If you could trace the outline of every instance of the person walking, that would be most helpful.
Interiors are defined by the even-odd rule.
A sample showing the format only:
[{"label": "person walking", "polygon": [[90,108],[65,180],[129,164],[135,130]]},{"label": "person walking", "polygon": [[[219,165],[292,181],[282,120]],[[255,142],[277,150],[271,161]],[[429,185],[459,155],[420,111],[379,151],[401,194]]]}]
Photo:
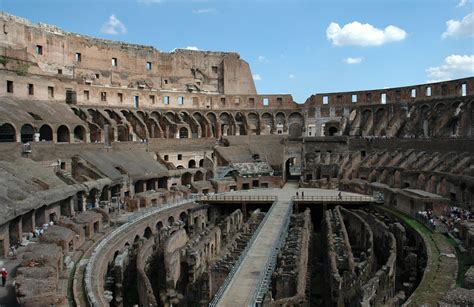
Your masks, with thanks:
[{"label": "person walking", "polygon": [[342,194],[339,190],[338,196],[339,200],[342,200]]},{"label": "person walking", "polygon": [[5,268],[2,268],[1,273],[2,283],[2,287],[5,287],[6,285],[7,276],[8,274]]},{"label": "person walking", "polygon": [[304,191],[301,192],[302,198],[304,198]]}]

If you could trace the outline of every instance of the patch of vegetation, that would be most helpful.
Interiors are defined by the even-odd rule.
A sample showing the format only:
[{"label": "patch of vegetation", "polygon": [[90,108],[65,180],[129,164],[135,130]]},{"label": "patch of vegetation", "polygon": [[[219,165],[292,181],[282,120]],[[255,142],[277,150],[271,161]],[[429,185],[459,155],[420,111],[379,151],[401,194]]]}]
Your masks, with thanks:
[{"label": "patch of vegetation", "polygon": [[6,57],[2,56],[0,56],[0,64],[4,65],[8,63],[8,59]]},{"label": "patch of vegetation", "polygon": [[17,66],[16,71],[17,75],[22,76],[23,76],[27,75],[28,71],[28,65],[24,63],[17,62]]},{"label": "patch of vegetation", "polygon": [[381,209],[403,221],[422,236],[424,240],[428,257],[423,277],[418,286],[412,294],[410,301],[404,302],[408,306],[419,306],[427,304],[434,307],[438,302],[459,276],[452,276],[456,266],[460,266],[458,257],[457,259],[446,257],[446,253],[456,253],[455,249],[443,234],[434,232],[423,224],[419,222],[413,217],[405,213],[392,208],[382,207]]}]

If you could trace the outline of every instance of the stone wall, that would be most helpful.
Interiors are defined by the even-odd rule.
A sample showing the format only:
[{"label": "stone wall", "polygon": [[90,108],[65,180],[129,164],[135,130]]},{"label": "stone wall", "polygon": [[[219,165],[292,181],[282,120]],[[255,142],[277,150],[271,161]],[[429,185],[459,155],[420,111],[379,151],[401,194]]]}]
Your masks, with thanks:
[{"label": "stone wall", "polygon": [[146,273],[150,258],[155,252],[155,248],[156,242],[154,237],[145,241],[139,248],[137,252],[137,260],[136,264],[137,276],[137,283],[140,305],[140,306],[155,307],[159,307],[156,299],[157,295],[153,291],[153,289],[149,279]]},{"label": "stone wall", "polygon": [[310,209],[306,209],[304,213],[292,216],[290,223],[288,237],[278,256],[276,267],[272,277],[272,285],[274,301],[269,306],[304,306],[309,304],[310,292],[312,286],[308,284],[311,272],[311,261],[312,257],[311,248],[311,242],[313,234],[313,229],[311,219]]}]

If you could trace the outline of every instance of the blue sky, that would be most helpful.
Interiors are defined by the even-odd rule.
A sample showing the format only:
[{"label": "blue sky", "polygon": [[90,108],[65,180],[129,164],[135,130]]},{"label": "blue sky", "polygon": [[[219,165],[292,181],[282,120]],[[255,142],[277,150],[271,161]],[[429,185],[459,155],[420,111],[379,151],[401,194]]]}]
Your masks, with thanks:
[{"label": "blue sky", "polygon": [[169,51],[175,48],[196,47],[202,50],[238,52],[251,66],[258,92],[262,94],[290,93],[296,101],[303,102],[312,94],[316,93],[370,89],[418,84],[429,81],[474,76],[474,0],[257,0],[188,0],[23,0],[0,0],[0,10],[38,22],[56,25],[68,31],[99,37],[153,46],[162,51]]}]

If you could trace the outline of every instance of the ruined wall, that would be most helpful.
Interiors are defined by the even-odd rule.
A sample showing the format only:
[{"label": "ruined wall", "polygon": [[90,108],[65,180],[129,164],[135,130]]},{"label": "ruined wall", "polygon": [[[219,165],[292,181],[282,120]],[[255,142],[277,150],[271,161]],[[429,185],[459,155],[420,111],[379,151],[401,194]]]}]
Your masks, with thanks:
[{"label": "ruined wall", "polygon": [[[0,53],[7,59],[13,58],[22,61],[22,65],[28,65],[28,72],[41,75],[57,76],[63,78],[102,85],[106,84],[118,87],[137,87],[185,91],[199,91],[215,93],[234,92],[256,94],[255,88],[248,64],[241,61],[237,53],[213,52],[205,52],[179,49],[167,54],[149,46],[128,44],[123,42],[98,39],[67,32],[54,26],[42,24],[33,24],[29,21],[3,12],[0,19],[3,30],[0,34],[2,43]],[[231,75],[225,79],[226,71]]]},{"label": "ruined wall", "polygon": [[154,238],[152,238],[145,241],[144,244],[139,247],[137,254],[136,271],[137,269],[137,283],[140,305],[142,306],[155,307],[159,306],[156,300],[156,296],[154,292],[151,284],[146,273],[148,264],[149,266],[150,257],[154,254],[156,242]]},{"label": "ruined wall", "polygon": [[277,265],[273,274],[272,279],[273,294],[274,300],[269,306],[297,306],[308,305],[309,303],[311,285],[308,285],[310,272],[312,255],[311,250],[311,243],[313,232],[310,210],[306,208],[305,212],[299,215],[293,215],[290,224],[288,237],[278,256]]},{"label": "ruined wall", "polygon": [[373,234],[374,244],[374,267],[377,271],[361,288],[362,295],[361,305],[366,306],[390,305],[395,302],[394,296],[396,292],[397,252],[397,245],[394,235],[390,231],[388,226],[374,216],[358,209],[356,213],[360,216],[369,224]]},{"label": "ruined wall", "polygon": [[[448,81],[446,82],[430,83],[403,87],[364,91],[360,91],[333,93],[320,93],[313,95],[307,99],[305,103],[315,106],[331,105],[332,106],[355,105],[391,104],[404,103],[409,103],[440,98],[444,99],[463,95],[471,95],[474,84],[473,78],[465,78],[452,82]],[[463,84],[465,84],[466,90],[463,90]]]}]

